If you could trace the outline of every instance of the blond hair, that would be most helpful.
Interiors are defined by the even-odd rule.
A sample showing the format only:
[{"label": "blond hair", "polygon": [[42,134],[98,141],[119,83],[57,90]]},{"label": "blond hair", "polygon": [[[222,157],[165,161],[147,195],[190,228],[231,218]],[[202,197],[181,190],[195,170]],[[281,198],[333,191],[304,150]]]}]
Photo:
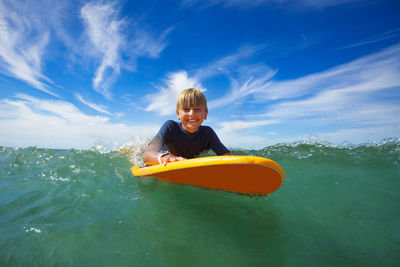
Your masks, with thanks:
[{"label": "blond hair", "polygon": [[184,90],[179,94],[177,101],[176,111],[179,112],[179,110],[188,107],[198,106],[203,107],[206,112],[208,111],[207,105],[207,101],[204,95],[199,89],[193,88],[188,88]]}]

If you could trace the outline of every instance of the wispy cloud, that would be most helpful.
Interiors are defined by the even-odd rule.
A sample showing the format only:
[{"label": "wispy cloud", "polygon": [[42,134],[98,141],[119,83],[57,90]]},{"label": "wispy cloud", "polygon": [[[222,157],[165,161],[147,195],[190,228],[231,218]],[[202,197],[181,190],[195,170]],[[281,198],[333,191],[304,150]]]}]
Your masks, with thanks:
[{"label": "wispy cloud", "polygon": [[325,1],[317,0],[302,0],[298,1],[294,0],[286,0],[288,1],[283,1],[285,2],[294,5],[298,4],[304,7],[316,9],[322,9],[334,6],[344,5],[348,4],[361,3],[366,1],[364,0],[323,0]]},{"label": "wispy cloud", "polygon": [[152,125],[128,126],[124,124],[110,122],[109,117],[86,115],[69,102],[57,100],[40,99],[23,94],[18,94],[15,99],[0,99],[0,106],[0,143],[4,145],[17,147],[36,146],[50,148],[74,148],[85,149],[89,148],[99,141],[105,144],[112,144],[115,142],[126,142],[135,136],[144,138],[148,138],[154,135],[158,129],[160,125]]},{"label": "wispy cloud", "polygon": [[240,101],[241,97],[246,96],[251,96],[255,102],[269,104],[273,101],[279,101],[299,98],[316,96],[319,92],[349,92],[354,91],[360,93],[394,87],[399,85],[400,79],[399,71],[400,65],[400,45],[396,45],[382,51],[333,68],[325,71],[290,80],[273,80],[276,71],[262,65],[246,66],[241,72],[243,77],[248,77],[247,80],[242,78],[232,80],[232,86],[233,90],[227,95],[214,101],[214,106],[223,105],[233,101]]},{"label": "wispy cloud", "polygon": [[268,85],[270,79],[278,72],[262,64],[245,64],[246,60],[255,56],[260,51],[265,50],[266,46],[249,46],[241,48],[238,52],[215,61],[203,68],[199,69],[194,73],[194,77],[200,81],[212,77],[220,75],[225,75],[229,78],[231,87],[228,93],[222,96],[221,98],[210,101],[209,104],[210,108],[219,108],[230,104],[244,101],[247,96],[252,95]]},{"label": "wispy cloud", "polygon": [[295,9],[302,9],[307,8],[318,9],[322,9],[330,7],[335,6],[354,3],[358,3],[365,2],[365,0],[307,0],[255,0],[251,1],[245,0],[205,0],[207,1],[199,0],[182,0],[182,6],[187,7],[197,5],[203,8],[207,8],[213,6],[220,5],[226,7],[252,8],[261,6],[266,5],[273,7],[279,7]]},{"label": "wispy cloud", "polygon": [[320,92],[330,91],[363,93],[399,86],[400,80],[400,44],[388,48],[380,52],[369,55],[353,61],[322,72],[309,75],[296,79],[284,81],[272,81],[269,85],[258,92],[260,97],[256,98],[261,102],[272,100],[286,99],[295,98],[312,94],[315,95]]},{"label": "wispy cloud", "polygon": [[105,106],[96,104],[88,101],[84,99],[81,95],[76,93],[75,96],[79,101],[85,105],[86,105],[91,108],[99,112],[112,116],[112,113],[109,112]]},{"label": "wispy cloud", "polygon": [[383,41],[392,39],[397,38],[400,36],[400,28],[378,34],[365,39],[355,43],[336,49],[336,50],[340,50],[358,47],[361,46],[367,45]]},{"label": "wispy cloud", "polygon": [[247,97],[252,96],[254,98],[258,98],[258,93],[263,90],[269,87],[271,78],[272,79],[277,71],[270,68],[262,64],[254,64],[252,65],[246,65],[239,68],[236,76],[230,74],[230,80],[231,88],[229,92],[225,95],[218,99],[210,101],[210,108],[219,108],[233,103],[237,104],[241,104],[245,101]]},{"label": "wispy cloud", "polygon": [[[162,51],[166,45],[164,40],[172,28],[165,30],[159,37],[155,37],[149,32],[138,26],[138,22],[129,24],[129,21],[120,17],[117,7],[117,2],[111,2],[105,3],[99,2],[90,2],[83,6],[81,10],[81,14],[86,26],[86,33],[91,46],[95,49],[94,58],[100,58],[100,64],[97,69],[93,81],[93,86],[96,91],[102,94],[107,98],[111,98],[110,88],[121,71],[121,67],[130,70],[135,70],[137,58],[145,56],[153,58],[157,57]],[[128,31],[133,35],[128,38]],[[123,56],[128,57],[128,59],[123,59]]]},{"label": "wispy cloud", "polygon": [[45,49],[49,41],[50,35],[48,28],[39,21],[35,19],[31,16],[24,3],[16,2],[0,2],[0,71],[4,74],[21,80],[46,93],[56,96],[51,90],[49,84],[52,84],[52,81],[42,73],[42,60]]},{"label": "wispy cloud", "polygon": [[244,0],[209,0],[205,1],[199,0],[182,0],[182,6],[187,7],[195,5],[199,5],[204,8],[210,7],[212,6],[219,5],[227,7],[236,7],[249,8],[266,4],[271,3],[275,4],[281,2],[278,0],[256,0],[252,1]]},{"label": "wispy cloud", "polygon": [[124,20],[118,18],[118,15],[114,3],[105,4],[92,2],[85,5],[81,10],[81,14],[86,24],[86,30],[91,43],[98,52],[101,59],[100,65],[97,69],[93,81],[93,85],[94,89],[110,99],[111,95],[109,89],[110,85],[114,82],[115,77],[120,73],[121,56],[120,55],[125,38],[122,34],[122,29],[124,25]]},{"label": "wispy cloud", "polygon": [[[396,45],[382,51],[336,67],[326,71],[287,81],[272,81],[256,90],[253,91],[254,97],[261,106],[265,104],[264,111],[254,115],[248,114],[242,117],[246,121],[239,121],[239,125],[242,130],[265,126],[270,122],[283,127],[295,127],[297,134],[304,133],[313,133],[317,129],[324,129],[337,128],[336,132],[347,133],[353,130],[357,133],[368,133],[368,129],[373,128],[381,132],[385,129],[391,129],[400,123],[400,107],[397,103],[400,99],[400,45]],[[234,136],[235,123],[230,126],[230,122],[220,122],[222,133],[230,129],[229,136]]]},{"label": "wispy cloud", "polygon": [[256,55],[267,48],[267,46],[258,45],[260,46],[246,46],[242,47],[236,52],[230,55],[220,58],[201,68],[194,71],[194,75],[193,76],[197,79],[202,80],[222,74],[230,74],[237,71],[237,69],[243,66],[244,62],[248,59]]}]

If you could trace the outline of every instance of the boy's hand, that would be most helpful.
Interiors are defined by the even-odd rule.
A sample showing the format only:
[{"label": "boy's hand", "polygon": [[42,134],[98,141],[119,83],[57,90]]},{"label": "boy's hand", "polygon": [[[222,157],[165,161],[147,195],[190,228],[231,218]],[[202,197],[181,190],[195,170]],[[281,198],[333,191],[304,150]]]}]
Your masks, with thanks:
[{"label": "boy's hand", "polygon": [[166,155],[165,155],[160,158],[161,162],[165,167],[168,162],[181,161],[187,159],[179,156],[176,156],[172,154],[168,154]]}]

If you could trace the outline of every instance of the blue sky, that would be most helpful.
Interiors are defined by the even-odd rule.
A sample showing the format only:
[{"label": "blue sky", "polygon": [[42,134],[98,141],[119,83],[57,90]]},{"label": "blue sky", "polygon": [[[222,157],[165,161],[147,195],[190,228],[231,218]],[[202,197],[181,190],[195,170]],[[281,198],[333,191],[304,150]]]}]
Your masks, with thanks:
[{"label": "blue sky", "polygon": [[152,137],[166,119],[176,119],[175,108],[176,98],[180,91],[188,87],[196,87],[204,91],[209,103],[209,116],[205,124],[213,127],[223,142],[230,148],[261,148],[275,143],[314,140],[322,142],[349,143],[379,142],[384,138],[400,138],[400,2],[396,0],[253,0],[107,1],[0,1],[0,145],[16,147],[34,146],[52,148],[90,148],[96,143],[120,145],[133,140],[145,140]]}]

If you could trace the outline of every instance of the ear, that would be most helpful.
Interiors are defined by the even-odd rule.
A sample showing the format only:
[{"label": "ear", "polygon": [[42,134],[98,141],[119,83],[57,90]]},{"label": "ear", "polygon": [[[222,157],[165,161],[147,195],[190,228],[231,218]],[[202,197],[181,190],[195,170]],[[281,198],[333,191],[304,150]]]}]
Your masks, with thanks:
[{"label": "ear", "polygon": [[204,120],[206,120],[207,119],[208,111],[207,109],[205,112]]},{"label": "ear", "polygon": [[176,113],[178,120],[181,120],[180,117],[178,110],[177,109]]}]

